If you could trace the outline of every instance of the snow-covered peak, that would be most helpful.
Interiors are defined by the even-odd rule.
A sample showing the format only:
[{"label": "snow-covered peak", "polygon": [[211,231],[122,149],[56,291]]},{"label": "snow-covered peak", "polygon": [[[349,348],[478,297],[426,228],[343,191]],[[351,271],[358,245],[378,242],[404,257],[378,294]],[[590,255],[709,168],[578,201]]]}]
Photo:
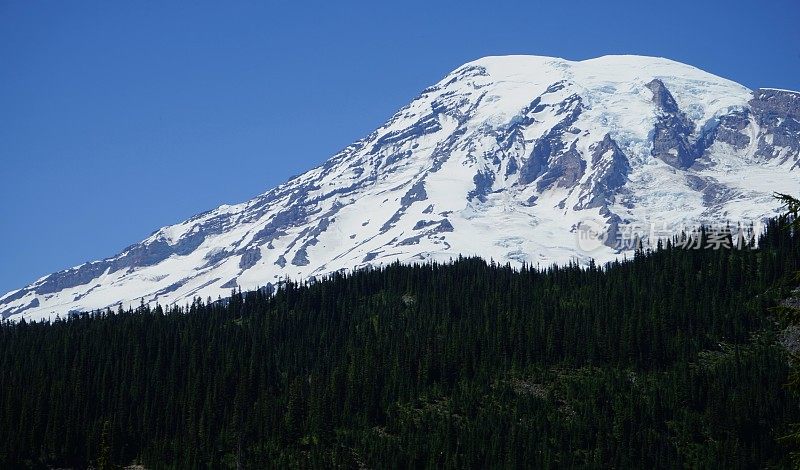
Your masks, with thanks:
[{"label": "snow-covered peak", "polygon": [[[776,213],[772,191],[795,193],[800,189],[800,94],[771,88],[752,91],[736,83],[669,59],[635,56],[607,56],[581,61],[532,56],[498,56],[479,59],[461,66],[424,91],[370,135],[350,145],[323,164],[241,204],[225,205],[154,232],[150,237],[112,257],[46,276],[26,287],[0,297],[0,316],[39,318],[119,305],[186,302],[195,297],[225,296],[236,286],[246,289],[279,283],[283,278],[310,279],[333,272],[395,261],[416,262],[474,254],[506,263],[542,265],[594,258],[602,262],[625,254],[631,247],[617,243],[628,227],[690,227],[700,223],[757,222]],[[600,243],[587,245],[579,237],[586,226],[603,235]]]},{"label": "snow-covered peak", "polygon": [[454,71],[445,78],[459,75],[464,70],[480,66],[494,82],[507,81],[518,81],[533,84],[571,79],[584,85],[593,82],[627,83],[646,78],[671,77],[715,83],[723,83],[740,89],[744,87],[734,82],[704,71],[696,67],[665,58],[635,55],[608,55],[580,61],[575,61],[543,56],[521,55],[509,55],[505,56],[487,56],[465,64]]}]

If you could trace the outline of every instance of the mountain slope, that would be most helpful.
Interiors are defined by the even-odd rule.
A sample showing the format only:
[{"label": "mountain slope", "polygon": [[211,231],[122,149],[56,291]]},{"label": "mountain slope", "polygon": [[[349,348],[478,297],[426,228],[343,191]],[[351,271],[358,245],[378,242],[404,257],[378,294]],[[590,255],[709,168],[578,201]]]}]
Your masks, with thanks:
[{"label": "mountain slope", "polygon": [[[757,222],[776,213],[772,191],[797,192],[800,186],[800,93],[773,89],[750,90],[738,84],[670,60],[635,56],[609,56],[578,62],[542,57],[489,57],[465,64],[425,91],[370,135],[352,144],[320,166],[240,205],[226,205],[160,230],[116,256],[52,274],[0,298],[0,316],[36,318],[110,306],[157,302],[164,304],[228,294],[237,285],[247,289],[279,282],[287,276],[297,279],[397,260],[408,262],[476,255],[502,262],[538,264],[562,263],[574,258],[608,260],[626,250],[615,242],[632,225],[678,228],[702,223]],[[579,244],[575,234],[588,226],[604,235],[591,245]]]}]

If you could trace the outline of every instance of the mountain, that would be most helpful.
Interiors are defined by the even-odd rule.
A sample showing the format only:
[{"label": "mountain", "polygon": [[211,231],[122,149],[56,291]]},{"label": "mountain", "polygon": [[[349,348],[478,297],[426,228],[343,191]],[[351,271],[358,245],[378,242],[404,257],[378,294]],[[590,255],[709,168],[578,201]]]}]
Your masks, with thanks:
[{"label": "mountain", "polygon": [[542,265],[594,258],[601,262],[622,256],[634,245],[617,243],[635,228],[671,233],[700,224],[755,224],[778,213],[773,191],[797,193],[800,188],[800,92],[766,88],[753,90],[687,65],[665,59],[634,56],[608,56],[582,61],[530,56],[487,57],[463,65],[426,90],[374,132],[339,152],[322,165],[246,202],[227,205],[161,229],[115,256],[51,274],[0,298],[0,316],[35,319],[100,308],[143,303],[184,304],[192,299],[224,296],[239,285],[243,289],[274,285],[286,278],[313,279],[330,272],[398,261],[406,263],[476,255],[502,263]]}]

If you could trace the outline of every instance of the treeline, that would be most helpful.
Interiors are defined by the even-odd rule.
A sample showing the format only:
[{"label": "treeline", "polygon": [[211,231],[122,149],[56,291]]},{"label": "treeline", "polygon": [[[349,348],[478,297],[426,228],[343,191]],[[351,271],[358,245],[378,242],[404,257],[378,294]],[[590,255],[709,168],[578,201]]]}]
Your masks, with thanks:
[{"label": "treeline", "polygon": [[776,220],[760,238],[759,249],[681,250],[671,244],[601,268],[573,266],[516,270],[474,259],[418,266],[397,265],[334,276],[313,284],[288,283],[271,296],[262,291],[234,294],[224,302],[196,302],[184,308],[105,312],[47,323],[4,323],[0,331],[0,466],[112,467],[136,462],[152,468],[383,467],[704,467],[743,468],[788,465],[788,449],[778,441],[800,417],[797,398],[787,391],[788,357],[777,341],[781,329],[770,309],[792,288],[792,274],[800,268],[800,236]]}]

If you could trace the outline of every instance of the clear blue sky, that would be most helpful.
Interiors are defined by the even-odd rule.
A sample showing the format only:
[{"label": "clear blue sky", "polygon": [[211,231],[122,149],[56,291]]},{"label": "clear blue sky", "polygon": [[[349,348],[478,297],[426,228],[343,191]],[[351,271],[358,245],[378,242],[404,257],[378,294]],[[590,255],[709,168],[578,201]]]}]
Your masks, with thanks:
[{"label": "clear blue sky", "polygon": [[0,292],[20,287],[43,275],[90,260],[111,256],[160,227],[225,203],[242,202],[321,162],[341,148],[371,131],[421,90],[461,64],[485,55],[532,54],[578,59],[621,53],[666,56],[754,87],[767,86],[800,90],[800,1],[767,1],[561,2],[350,2],[346,7],[337,2],[123,2],[0,0]]}]

